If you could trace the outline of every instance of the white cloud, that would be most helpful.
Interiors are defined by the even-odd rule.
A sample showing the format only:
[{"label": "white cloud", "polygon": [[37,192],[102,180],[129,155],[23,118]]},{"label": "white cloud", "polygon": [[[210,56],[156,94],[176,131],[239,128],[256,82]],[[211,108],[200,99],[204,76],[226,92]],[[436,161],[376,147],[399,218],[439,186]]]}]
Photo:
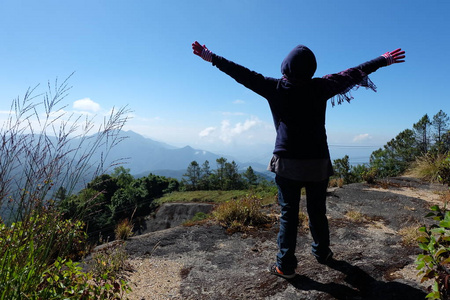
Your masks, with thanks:
[{"label": "white cloud", "polygon": [[210,135],[210,134],[216,130],[216,128],[214,127],[210,127],[203,129],[199,134],[200,137],[206,137]]},{"label": "white cloud", "polygon": [[89,111],[96,112],[100,110],[101,108],[99,104],[93,101],[89,98],[85,98],[78,100],[74,101],[73,106],[73,108],[78,109],[84,111]]},{"label": "white cloud", "polygon": [[353,138],[353,142],[358,142],[362,141],[371,140],[372,138],[369,134],[365,133],[366,134],[360,134],[356,136]]},{"label": "white cloud", "polygon": [[232,126],[230,121],[228,120],[223,120],[221,125],[221,129],[220,138],[223,142],[227,143],[231,142],[233,138],[240,135],[261,123],[261,122],[258,118],[254,117],[251,118],[246,120],[243,123],[239,122]]},{"label": "white cloud", "polygon": [[238,99],[234,101],[233,100],[233,104],[244,104],[245,102],[245,101]]}]

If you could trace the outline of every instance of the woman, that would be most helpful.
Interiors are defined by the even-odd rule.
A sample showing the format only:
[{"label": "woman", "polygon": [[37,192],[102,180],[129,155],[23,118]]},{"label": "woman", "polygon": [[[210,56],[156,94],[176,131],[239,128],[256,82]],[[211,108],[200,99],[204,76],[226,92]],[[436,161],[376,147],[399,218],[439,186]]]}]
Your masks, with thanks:
[{"label": "woman", "polygon": [[301,188],[305,188],[310,231],[313,238],[312,253],[320,263],[326,264],[331,261],[333,253],[330,249],[329,229],[326,214],[326,192],[329,178],[333,173],[328,147],[325,126],[325,116],[327,100],[331,99],[332,105],[351,100],[350,91],[353,87],[363,86],[375,91],[376,87],[368,78],[369,74],[384,66],[404,62],[405,52],[399,49],[384,54],[372,60],[339,73],[327,75],[321,78],[313,78],[317,65],[314,53],[304,45],[298,45],[288,54],[281,64],[282,77],[278,79],[264,76],[217,55],[211,52],[205,45],[200,45],[197,41],[192,44],[194,54],[209,62],[241,84],[267,99],[271,110],[277,134],[273,156],[268,169],[276,174],[275,180],[278,187],[278,200],[281,208],[280,227],[277,241],[279,249],[275,263],[270,268],[271,273],[288,279],[295,277],[295,271],[298,262],[295,256],[300,196]]}]

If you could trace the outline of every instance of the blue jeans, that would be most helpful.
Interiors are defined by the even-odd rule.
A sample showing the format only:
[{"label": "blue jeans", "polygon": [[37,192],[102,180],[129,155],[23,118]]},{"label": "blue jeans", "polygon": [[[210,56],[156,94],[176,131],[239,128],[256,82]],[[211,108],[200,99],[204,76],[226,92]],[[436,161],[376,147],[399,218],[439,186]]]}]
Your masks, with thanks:
[{"label": "blue jeans", "polygon": [[328,221],[326,215],[326,194],[328,183],[328,179],[317,182],[305,182],[288,179],[277,175],[276,180],[278,188],[278,201],[281,208],[280,227],[277,241],[279,250],[277,257],[277,265],[284,273],[291,273],[295,271],[298,263],[295,253],[299,220],[299,206],[301,190],[304,186],[306,190],[307,206],[307,211],[309,219],[309,228],[313,238],[312,249],[312,254],[318,258],[324,257],[330,252],[329,245],[330,245]]}]

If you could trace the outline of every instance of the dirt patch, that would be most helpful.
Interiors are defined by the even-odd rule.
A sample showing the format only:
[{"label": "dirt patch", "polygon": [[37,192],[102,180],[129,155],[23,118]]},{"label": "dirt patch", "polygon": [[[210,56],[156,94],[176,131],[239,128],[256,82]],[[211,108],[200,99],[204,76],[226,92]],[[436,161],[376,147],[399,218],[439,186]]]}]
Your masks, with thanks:
[{"label": "dirt patch", "polygon": [[[201,226],[185,227],[181,226],[134,237],[125,245],[137,272],[131,279],[134,299],[301,299],[425,299],[424,285],[417,280],[414,260],[419,251],[418,247],[403,245],[399,230],[405,227],[420,223],[432,204],[438,201],[435,195],[448,188],[440,185],[431,185],[409,178],[395,178],[387,188],[362,184],[352,184],[330,192],[328,196],[328,215],[330,223],[332,247],[336,260],[334,264],[327,266],[317,263],[310,253],[311,238],[307,230],[300,230],[296,252],[299,263],[296,278],[288,281],[269,274],[267,268],[274,261],[277,250],[276,239],[279,224],[275,222],[272,227],[245,233],[228,234],[220,226],[208,223]],[[360,212],[364,218],[364,222],[354,221],[345,216],[351,210]],[[302,198],[302,211],[305,204]]]}]

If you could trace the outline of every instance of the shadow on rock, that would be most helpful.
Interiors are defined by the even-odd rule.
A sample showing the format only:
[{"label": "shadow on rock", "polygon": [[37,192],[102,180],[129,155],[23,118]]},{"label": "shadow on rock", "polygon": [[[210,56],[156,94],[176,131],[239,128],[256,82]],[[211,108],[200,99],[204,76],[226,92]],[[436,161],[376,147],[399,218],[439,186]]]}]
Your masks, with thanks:
[{"label": "shadow on rock", "polygon": [[379,281],[375,279],[358,267],[352,265],[345,261],[334,260],[327,265],[331,268],[340,272],[345,275],[344,281],[350,286],[333,282],[327,283],[318,282],[303,275],[298,275],[293,279],[289,281],[297,290],[306,291],[314,290],[326,293],[337,299],[347,300],[351,299],[386,300],[392,299],[399,300],[420,300],[425,299],[426,293],[421,290],[399,282],[387,282]]}]

